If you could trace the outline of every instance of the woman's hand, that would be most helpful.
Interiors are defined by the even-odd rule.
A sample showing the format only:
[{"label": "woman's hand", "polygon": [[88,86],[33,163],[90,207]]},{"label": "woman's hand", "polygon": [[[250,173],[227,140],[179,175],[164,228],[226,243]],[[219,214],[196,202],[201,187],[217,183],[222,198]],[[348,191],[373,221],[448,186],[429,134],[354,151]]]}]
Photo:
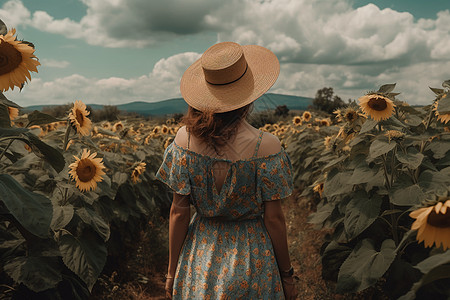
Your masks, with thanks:
[{"label": "woman's hand", "polygon": [[285,299],[288,300],[292,300],[297,299],[298,293],[293,276],[289,276],[291,277],[286,277],[282,278],[283,292],[284,290]]},{"label": "woman's hand", "polygon": [[167,299],[172,299],[173,285],[174,281],[173,277],[166,277],[166,282],[165,286],[166,296]]}]

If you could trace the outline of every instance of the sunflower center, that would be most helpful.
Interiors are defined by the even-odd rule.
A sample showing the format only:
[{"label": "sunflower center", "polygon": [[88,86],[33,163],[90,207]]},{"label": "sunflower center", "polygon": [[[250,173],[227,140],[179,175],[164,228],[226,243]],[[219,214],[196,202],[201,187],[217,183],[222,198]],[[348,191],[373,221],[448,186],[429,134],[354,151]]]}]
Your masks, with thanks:
[{"label": "sunflower center", "polygon": [[371,98],[368,102],[368,106],[372,109],[378,111],[383,111],[387,108],[387,104],[386,100],[380,97],[375,97],[377,98]]},{"label": "sunflower center", "polygon": [[433,208],[427,219],[427,223],[431,225],[432,226],[442,228],[450,228],[450,210],[447,210],[446,214],[437,214]]},{"label": "sunflower center", "polygon": [[348,121],[352,121],[356,119],[356,113],[354,112],[348,112],[345,116],[345,117]]},{"label": "sunflower center", "polygon": [[81,111],[77,109],[76,111],[76,115],[75,117],[77,121],[80,125],[81,126],[83,126],[84,120],[84,116],[82,112]]},{"label": "sunflower center", "polygon": [[96,167],[92,161],[88,159],[81,159],[76,170],[77,175],[80,181],[84,182],[88,182],[93,179],[96,173]]},{"label": "sunflower center", "polygon": [[22,61],[22,56],[21,52],[17,50],[14,46],[0,39],[0,75],[9,73],[14,70],[19,66]]}]

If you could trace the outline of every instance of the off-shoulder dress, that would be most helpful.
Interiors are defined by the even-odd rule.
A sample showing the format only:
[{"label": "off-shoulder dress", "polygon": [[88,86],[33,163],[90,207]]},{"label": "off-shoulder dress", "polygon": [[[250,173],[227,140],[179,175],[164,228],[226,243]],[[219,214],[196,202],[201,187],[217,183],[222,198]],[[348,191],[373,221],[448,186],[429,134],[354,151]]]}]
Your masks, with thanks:
[{"label": "off-shoulder dress", "polygon": [[[256,157],[263,133],[261,130],[253,157],[235,161],[204,155],[180,146],[173,141],[165,150],[162,163],[155,177],[166,184],[176,193],[190,196],[190,201],[197,211],[190,222],[187,235],[179,257],[173,288],[173,299],[284,299],[280,276],[271,241],[263,222],[264,202],[282,199],[289,196],[293,192],[292,165],[288,155],[283,148],[277,153],[265,156]],[[218,161],[227,161],[230,166],[221,190],[217,192],[213,174],[213,164]]]}]

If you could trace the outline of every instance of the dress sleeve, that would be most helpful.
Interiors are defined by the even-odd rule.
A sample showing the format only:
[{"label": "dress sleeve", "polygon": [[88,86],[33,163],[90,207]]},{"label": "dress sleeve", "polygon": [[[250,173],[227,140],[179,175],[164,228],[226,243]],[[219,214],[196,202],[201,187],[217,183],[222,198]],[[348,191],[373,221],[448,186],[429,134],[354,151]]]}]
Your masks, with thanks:
[{"label": "dress sleeve", "polygon": [[162,163],[156,174],[156,178],[169,186],[175,193],[185,195],[189,195],[191,190],[189,178],[188,174],[187,161],[186,153],[183,152],[176,148],[172,142],[165,150]]},{"label": "dress sleeve", "polygon": [[291,195],[293,191],[292,165],[288,154],[283,150],[278,154],[270,157],[266,160],[261,160],[259,168],[258,184],[262,201],[270,201],[282,199]]}]

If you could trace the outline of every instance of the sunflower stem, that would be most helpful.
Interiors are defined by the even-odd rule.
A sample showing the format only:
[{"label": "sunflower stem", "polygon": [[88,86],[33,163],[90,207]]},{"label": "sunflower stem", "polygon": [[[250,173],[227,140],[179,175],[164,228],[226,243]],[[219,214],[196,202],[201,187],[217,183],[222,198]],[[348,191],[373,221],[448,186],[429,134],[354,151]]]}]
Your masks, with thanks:
[{"label": "sunflower stem", "polygon": [[64,151],[68,150],[66,148],[69,141],[70,140],[69,137],[71,129],[71,124],[69,118],[67,121],[67,125],[66,132],[64,138],[63,147],[63,151]]},{"label": "sunflower stem", "polygon": [[[392,225],[392,229],[391,227],[393,237],[395,242],[396,247],[399,243],[397,223],[397,218],[394,217],[394,214],[390,214]],[[391,173],[390,186],[392,187],[394,182],[395,166],[395,156],[397,149],[397,147],[394,147],[392,154],[391,165]],[[393,210],[396,208],[394,206],[389,200],[390,204],[390,209]]]},{"label": "sunflower stem", "polygon": [[2,159],[7,150],[11,145],[14,140],[13,136],[12,138],[9,138],[10,140],[7,146],[5,147],[0,155],[0,160]]},{"label": "sunflower stem", "polygon": [[433,110],[433,109],[434,108],[430,107],[430,111],[428,117],[428,119],[425,126],[425,129],[426,131],[429,127],[432,121],[434,115]]}]

